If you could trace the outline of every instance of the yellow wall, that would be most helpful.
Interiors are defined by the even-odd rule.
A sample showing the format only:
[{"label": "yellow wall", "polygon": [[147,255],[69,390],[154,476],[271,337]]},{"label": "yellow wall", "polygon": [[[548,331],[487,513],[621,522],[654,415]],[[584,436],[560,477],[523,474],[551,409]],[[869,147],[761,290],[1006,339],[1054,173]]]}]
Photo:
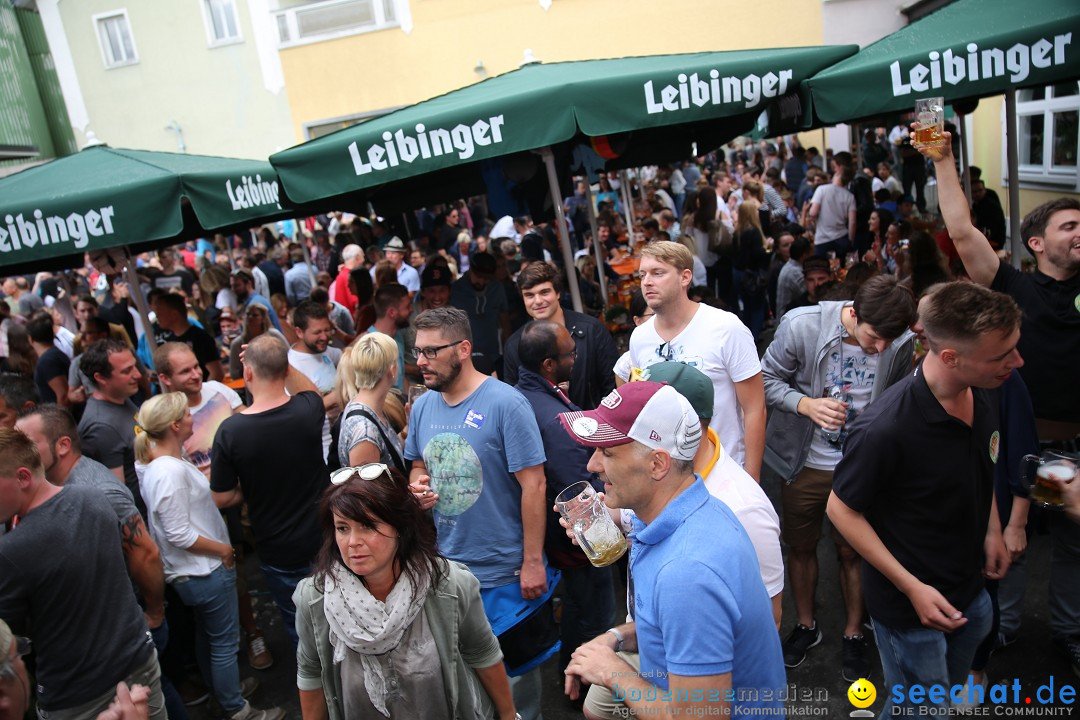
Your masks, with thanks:
[{"label": "yellow wall", "polygon": [[[987,187],[997,192],[1007,216],[1010,214],[1008,191],[1003,180],[1005,173],[1002,148],[1004,141],[1003,110],[1004,100],[1002,96],[982,98],[972,117],[972,155],[971,164],[979,166],[983,171],[983,179]],[[1059,190],[1041,190],[1025,189],[1021,183],[1019,206],[1021,217],[1042,203],[1066,195],[1080,196],[1074,192],[1069,192],[1066,188]]]},{"label": "yellow wall", "polygon": [[526,47],[545,62],[656,54],[713,51],[771,46],[801,46],[822,44],[821,0],[764,0],[745,2],[710,0],[655,2],[640,0],[554,0],[546,12],[536,0],[409,0],[414,27],[409,35],[396,28],[284,49],[280,52],[297,140],[304,141],[303,124],[332,118],[381,111],[414,103],[479,81],[473,67],[482,59],[489,77],[518,68]]}]

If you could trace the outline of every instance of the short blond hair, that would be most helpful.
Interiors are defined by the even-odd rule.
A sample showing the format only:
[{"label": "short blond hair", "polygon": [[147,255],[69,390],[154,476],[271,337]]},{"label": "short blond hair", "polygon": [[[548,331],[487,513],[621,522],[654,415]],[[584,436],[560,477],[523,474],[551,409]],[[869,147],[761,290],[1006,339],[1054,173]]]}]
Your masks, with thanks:
[{"label": "short blond hair", "polygon": [[373,332],[360,337],[350,346],[348,354],[339,364],[339,368],[344,368],[343,388],[352,391],[346,401],[359,390],[369,390],[375,387],[392,366],[396,365],[399,356],[397,343],[393,338],[380,332]]},{"label": "short blond hair", "polygon": [[642,256],[652,257],[658,261],[675,267],[680,273],[687,270],[693,271],[693,256],[690,250],[682,244],[672,241],[656,241],[646,245],[641,252]]}]

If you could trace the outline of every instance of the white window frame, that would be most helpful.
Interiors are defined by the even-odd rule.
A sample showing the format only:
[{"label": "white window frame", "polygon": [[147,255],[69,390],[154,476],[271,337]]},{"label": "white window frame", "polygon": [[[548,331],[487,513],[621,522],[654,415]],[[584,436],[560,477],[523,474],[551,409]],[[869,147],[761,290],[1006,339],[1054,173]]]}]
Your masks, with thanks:
[{"label": "white window frame", "polygon": [[[1036,93],[1041,93],[1041,99],[1017,102],[1017,120],[1018,140],[1022,133],[1023,119],[1028,116],[1043,115],[1043,157],[1041,163],[1021,163],[1018,168],[1018,174],[1021,187],[1059,189],[1065,187],[1077,187],[1080,183],[1080,160],[1076,167],[1056,167],[1052,165],[1054,138],[1054,114],[1067,111],[1080,111],[1080,94],[1054,98],[1045,97],[1052,86],[1047,84],[1036,89]],[[1002,163],[1003,173],[1007,168],[1007,144],[1002,144]],[[1006,137],[1004,125],[1004,107],[1002,113],[1003,129],[1002,137]],[[1007,184],[1007,175],[1003,179],[1003,184]],[[1078,137],[1078,149],[1080,149],[1080,137]]]},{"label": "white window frame", "polygon": [[[126,7],[117,9],[93,15],[91,19],[95,35],[97,39],[105,68],[109,70],[139,64],[139,55],[133,30]],[[99,21],[115,18],[122,15],[130,39],[134,57],[118,62],[111,60],[105,39],[102,35],[102,26]]]},{"label": "white window frame", "polygon": [[201,9],[207,36],[208,48],[214,48],[243,43],[244,41],[243,31],[240,20],[240,11],[238,6],[239,0],[231,0],[231,4],[236,30],[236,36],[223,39],[217,39],[214,34],[214,28],[210,10],[210,0],[196,0],[199,4]]},{"label": "white window frame", "polygon": [[[283,49],[311,44],[339,38],[404,27],[406,17],[411,27],[411,15],[407,0],[391,0],[396,18],[391,21],[386,21],[383,0],[367,0],[371,3],[374,21],[371,25],[328,32],[301,38],[295,12],[318,6],[328,6],[353,3],[357,0],[324,0],[273,12],[275,30],[278,47]],[[289,40],[283,40],[279,32],[283,22],[289,36]]]}]

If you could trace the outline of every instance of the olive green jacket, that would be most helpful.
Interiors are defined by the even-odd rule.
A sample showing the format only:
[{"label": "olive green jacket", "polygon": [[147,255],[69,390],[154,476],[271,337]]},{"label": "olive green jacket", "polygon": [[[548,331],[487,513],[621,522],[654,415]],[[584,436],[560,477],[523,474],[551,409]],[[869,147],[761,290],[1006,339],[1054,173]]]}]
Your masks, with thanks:
[{"label": "olive green jacket", "polygon": [[[442,670],[447,706],[451,709],[454,720],[484,720],[495,717],[494,705],[472,669],[492,666],[502,660],[501,649],[485,615],[479,592],[479,582],[464,565],[448,560],[445,575],[439,584],[429,590],[423,609],[435,642]],[[302,691],[323,690],[331,720],[344,720],[340,667],[332,662],[333,652],[323,606],[323,593],[310,576],[299,583],[293,595],[296,612],[296,628],[299,638],[297,653],[297,686]]]}]

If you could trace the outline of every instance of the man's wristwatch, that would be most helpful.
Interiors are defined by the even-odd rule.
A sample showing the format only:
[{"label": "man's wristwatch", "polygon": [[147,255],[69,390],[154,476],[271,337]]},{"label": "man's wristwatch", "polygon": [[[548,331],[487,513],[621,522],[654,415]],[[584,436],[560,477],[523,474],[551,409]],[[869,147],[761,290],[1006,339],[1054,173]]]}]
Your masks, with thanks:
[{"label": "man's wristwatch", "polygon": [[616,652],[622,652],[623,650],[625,639],[622,633],[616,628],[612,627],[605,631],[606,633],[610,633],[616,637],[617,643],[615,649]]}]

